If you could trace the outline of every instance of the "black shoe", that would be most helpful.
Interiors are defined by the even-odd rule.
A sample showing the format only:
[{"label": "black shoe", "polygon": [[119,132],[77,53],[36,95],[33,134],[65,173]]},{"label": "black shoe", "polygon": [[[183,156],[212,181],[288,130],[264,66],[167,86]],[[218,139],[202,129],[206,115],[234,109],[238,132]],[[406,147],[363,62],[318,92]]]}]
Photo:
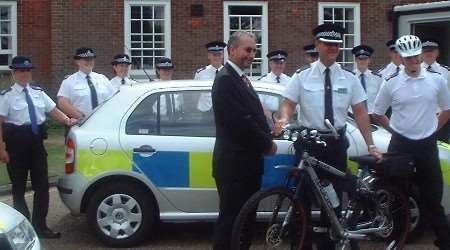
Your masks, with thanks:
[{"label": "black shoe", "polygon": [[55,232],[48,228],[44,228],[46,229],[42,229],[36,230],[36,232],[39,238],[54,239],[62,237],[60,232]]}]

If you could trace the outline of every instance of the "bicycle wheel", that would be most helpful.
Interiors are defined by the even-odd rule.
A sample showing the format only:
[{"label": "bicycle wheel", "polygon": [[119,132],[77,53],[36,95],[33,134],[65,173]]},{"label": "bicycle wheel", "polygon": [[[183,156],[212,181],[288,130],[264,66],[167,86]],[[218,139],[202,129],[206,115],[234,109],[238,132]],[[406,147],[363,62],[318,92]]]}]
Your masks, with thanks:
[{"label": "bicycle wheel", "polygon": [[360,228],[363,225],[370,225],[371,228],[376,227],[385,227],[385,230],[375,233],[376,242],[370,243],[375,245],[381,249],[403,249],[405,245],[410,225],[410,212],[408,204],[408,196],[400,189],[394,186],[381,184],[375,186],[373,195],[370,202],[365,203],[363,208],[364,212],[357,224]]},{"label": "bicycle wheel", "polygon": [[[242,249],[303,249],[305,242],[307,230],[309,223],[308,217],[306,216],[304,204],[299,200],[294,202],[293,197],[293,192],[285,187],[275,187],[268,189],[259,191],[252,196],[243,206],[234,224],[231,242],[231,249],[237,250]],[[255,211],[258,211],[256,220],[256,215]]]}]

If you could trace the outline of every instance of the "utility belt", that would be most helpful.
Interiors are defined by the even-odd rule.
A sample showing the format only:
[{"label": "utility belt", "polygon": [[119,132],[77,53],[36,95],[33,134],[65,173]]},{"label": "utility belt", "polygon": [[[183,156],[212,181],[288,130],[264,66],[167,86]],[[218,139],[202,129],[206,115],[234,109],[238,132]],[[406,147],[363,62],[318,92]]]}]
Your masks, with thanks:
[{"label": "utility belt", "polygon": [[[333,131],[329,130],[322,130],[311,128],[305,127],[301,127],[301,130],[307,129],[305,130],[309,133],[311,132],[309,131],[315,130],[320,134],[328,135],[332,135],[333,133]],[[339,134],[339,139],[337,140],[342,140],[346,138],[346,126],[343,127],[339,129],[336,129],[338,134]],[[328,136],[320,139],[327,141],[332,140],[336,140],[335,138],[330,136],[329,138]]]},{"label": "utility belt", "polygon": [[43,123],[40,125],[38,125],[38,134],[34,135],[32,132],[31,124],[23,125],[17,125],[10,123],[3,123],[2,127],[4,140],[6,141],[15,137],[22,136],[20,137],[27,136],[35,136],[44,140],[48,138],[47,126]]}]

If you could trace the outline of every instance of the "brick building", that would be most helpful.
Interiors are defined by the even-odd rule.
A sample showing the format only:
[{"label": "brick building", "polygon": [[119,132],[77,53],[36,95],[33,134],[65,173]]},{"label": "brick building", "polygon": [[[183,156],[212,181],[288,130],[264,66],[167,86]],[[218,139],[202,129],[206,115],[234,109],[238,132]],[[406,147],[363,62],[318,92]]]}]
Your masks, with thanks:
[{"label": "brick building", "polygon": [[191,78],[195,69],[207,63],[204,45],[207,41],[219,39],[227,40],[230,33],[236,30],[250,30],[258,36],[258,54],[250,74],[255,77],[266,72],[268,63],[264,54],[273,49],[283,48],[289,52],[287,68],[289,74],[304,63],[301,47],[312,42],[311,29],[321,22],[340,22],[346,29],[345,41],[339,61],[346,67],[353,68],[353,58],[350,53],[351,47],[362,43],[373,46],[375,50],[373,68],[377,68],[387,62],[385,42],[395,36],[411,33],[435,37],[443,43],[441,62],[450,63],[450,1],[400,0],[327,1],[293,0],[232,1],[214,0],[10,0],[0,1],[0,68],[2,76],[7,76],[9,72],[7,66],[13,56],[17,54],[30,55],[36,68],[34,72],[35,80],[42,83],[54,94],[64,76],[74,71],[72,56],[76,47],[85,46],[94,48],[97,54],[96,71],[111,76],[110,60],[114,54],[123,52],[133,55],[132,76],[137,79],[145,77],[144,68],[148,74],[154,75],[153,65],[156,58],[164,55],[172,58],[175,64],[175,79]]}]

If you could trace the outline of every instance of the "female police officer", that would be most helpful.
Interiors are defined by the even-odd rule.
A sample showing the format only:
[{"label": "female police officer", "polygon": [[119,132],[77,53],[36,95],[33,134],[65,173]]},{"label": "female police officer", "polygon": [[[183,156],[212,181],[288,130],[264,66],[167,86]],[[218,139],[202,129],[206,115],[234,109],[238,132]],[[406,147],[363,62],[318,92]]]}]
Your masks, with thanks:
[{"label": "female police officer", "polygon": [[37,86],[31,85],[31,70],[33,67],[29,58],[22,56],[16,56],[12,61],[10,67],[15,80],[15,84],[9,88],[0,92],[0,160],[7,164],[7,168],[10,179],[12,183],[12,191],[14,207],[30,220],[30,214],[24,198],[26,182],[30,171],[32,186],[34,193],[32,223],[39,237],[44,238],[58,238],[60,234],[49,229],[46,223],[46,217],[48,212],[49,200],[49,190],[47,164],[47,154],[44,147],[43,142],[46,136],[46,132],[43,124],[46,118],[46,113],[49,113],[52,118],[68,126],[72,125],[77,121],[68,117],[57,108],[55,104],[43,90]]}]

